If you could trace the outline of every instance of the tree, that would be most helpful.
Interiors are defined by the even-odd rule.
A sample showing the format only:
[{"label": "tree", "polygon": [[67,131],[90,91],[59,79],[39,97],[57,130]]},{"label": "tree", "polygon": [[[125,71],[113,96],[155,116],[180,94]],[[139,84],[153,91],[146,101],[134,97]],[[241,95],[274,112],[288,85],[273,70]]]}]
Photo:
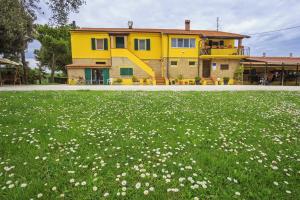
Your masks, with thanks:
[{"label": "tree", "polygon": [[6,57],[11,58],[15,60],[21,60],[23,64],[23,82],[27,83],[27,74],[28,70],[27,63],[25,59],[25,49],[27,48],[27,44],[31,41],[33,30],[33,25],[34,17],[28,12],[24,8],[23,4],[18,0],[0,0],[0,12],[3,17],[0,18],[0,54],[2,54]]},{"label": "tree", "polygon": [[[68,22],[68,17],[71,12],[78,12],[78,10],[84,3],[85,5],[85,0],[47,0],[46,3],[49,7],[51,11],[52,14],[50,20],[54,23],[52,24],[63,26],[61,25],[66,25]],[[41,10],[41,7],[39,7],[40,0],[20,0],[24,6],[24,7],[27,11],[28,12],[34,15],[35,15],[36,11]]]},{"label": "tree", "polygon": [[54,74],[56,70],[61,70],[66,73],[65,65],[71,63],[70,39],[70,32],[71,26],[69,25],[56,27],[52,27],[48,25],[38,25],[36,30],[37,30],[36,38],[41,44],[41,49],[36,51],[36,56],[39,61],[41,65],[46,65],[50,69],[51,73],[51,82],[54,82]]},{"label": "tree", "polygon": [[[25,51],[27,48],[28,44],[33,38],[34,27],[33,24],[36,18],[36,13],[42,11],[42,8],[38,5],[40,5],[40,0],[0,0],[0,11],[1,15],[0,20],[0,54],[4,55],[4,57],[12,58],[17,61],[21,60],[23,64],[23,82],[27,84],[28,74],[28,68],[27,63],[25,57]],[[48,0],[47,3],[52,12],[51,21],[55,24],[61,26],[65,25],[67,23],[69,14],[72,12],[77,12],[80,6],[81,6],[86,2],[83,0]]]},{"label": "tree", "polygon": [[68,22],[68,17],[71,12],[78,12],[78,10],[84,3],[85,5],[85,0],[51,0],[47,2],[49,6],[52,11],[52,15],[51,20],[54,24],[61,25],[59,26],[66,25]]}]

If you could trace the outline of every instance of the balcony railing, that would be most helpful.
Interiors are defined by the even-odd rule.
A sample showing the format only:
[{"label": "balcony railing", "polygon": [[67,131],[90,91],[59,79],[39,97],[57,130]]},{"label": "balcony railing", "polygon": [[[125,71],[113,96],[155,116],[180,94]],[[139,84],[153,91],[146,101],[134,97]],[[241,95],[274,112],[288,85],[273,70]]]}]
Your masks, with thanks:
[{"label": "balcony railing", "polygon": [[200,55],[235,55],[246,56],[250,56],[250,48],[248,47],[242,47],[238,48],[236,47],[234,48],[204,48],[200,50]]}]

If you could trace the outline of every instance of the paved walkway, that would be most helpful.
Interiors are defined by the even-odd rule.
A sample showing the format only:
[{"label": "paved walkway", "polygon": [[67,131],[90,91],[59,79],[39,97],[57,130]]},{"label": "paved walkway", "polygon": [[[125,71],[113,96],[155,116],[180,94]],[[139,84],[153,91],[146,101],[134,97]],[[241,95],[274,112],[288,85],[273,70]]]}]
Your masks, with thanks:
[{"label": "paved walkway", "polygon": [[208,85],[204,86],[200,85],[179,85],[157,86],[144,86],[142,85],[138,86],[132,85],[130,86],[116,85],[107,86],[101,85],[46,85],[23,85],[19,86],[0,86],[0,92],[3,91],[53,91],[76,90],[86,90],[109,91],[249,91],[253,90],[262,91],[300,91],[300,86],[269,86],[247,85]]}]

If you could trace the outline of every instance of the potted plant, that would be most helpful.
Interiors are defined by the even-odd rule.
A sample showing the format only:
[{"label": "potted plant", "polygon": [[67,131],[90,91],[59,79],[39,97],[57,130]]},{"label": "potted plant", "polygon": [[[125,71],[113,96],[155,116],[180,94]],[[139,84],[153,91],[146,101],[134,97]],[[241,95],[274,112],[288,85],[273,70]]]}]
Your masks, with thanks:
[{"label": "potted plant", "polygon": [[140,84],[139,83],[139,79],[136,78],[138,77],[132,76],[132,81],[134,85]]},{"label": "potted plant", "polygon": [[229,79],[229,77],[224,77],[223,79],[224,85],[228,85]]},{"label": "potted plant", "polygon": [[200,85],[201,79],[198,75],[196,78],[195,76],[195,83],[196,85]]},{"label": "potted plant", "polygon": [[183,76],[184,75],[180,74],[177,79],[178,79],[179,84],[182,85],[183,83],[182,79],[183,81]]},{"label": "potted plant", "polygon": [[147,78],[144,78],[143,80],[143,84],[146,85],[147,85]]},{"label": "potted plant", "polygon": [[121,85],[122,83],[122,79],[121,78],[117,78],[113,83],[117,85]]},{"label": "potted plant", "polygon": [[179,81],[176,77],[174,81],[176,86],[178,83],[179,85]]}]

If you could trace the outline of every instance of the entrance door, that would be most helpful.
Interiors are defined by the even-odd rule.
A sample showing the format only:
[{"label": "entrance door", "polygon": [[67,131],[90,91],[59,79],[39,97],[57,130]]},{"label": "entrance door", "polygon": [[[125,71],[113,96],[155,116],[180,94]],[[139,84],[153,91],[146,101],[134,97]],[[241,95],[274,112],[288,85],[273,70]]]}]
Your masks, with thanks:
[{"label": "entrance door", "polygon": [[100,69],[92,69],[92,84],[103,84],[103,79],[102,70]]},{"label": "entrance door", "polygon": [[116,36],[116,48],[125,48],[125,44],[124,37],[122,36]]},{"label": "entrance door", "polygon": [[211,60],[203,60],[203,68],[202,75],[204,78],[208,78],[210,77],[211,69]]},{"label": "entrance door", "polygon": [[103,83],[104,85],[108,85],[109,77],[109,69],[105,68],[103,69],[102,69]]},{"label": "entrance door", "polygon": [[91,69],[89,68],[85,68],[85,76],[86,84],[91,84],[92,74]]}]

